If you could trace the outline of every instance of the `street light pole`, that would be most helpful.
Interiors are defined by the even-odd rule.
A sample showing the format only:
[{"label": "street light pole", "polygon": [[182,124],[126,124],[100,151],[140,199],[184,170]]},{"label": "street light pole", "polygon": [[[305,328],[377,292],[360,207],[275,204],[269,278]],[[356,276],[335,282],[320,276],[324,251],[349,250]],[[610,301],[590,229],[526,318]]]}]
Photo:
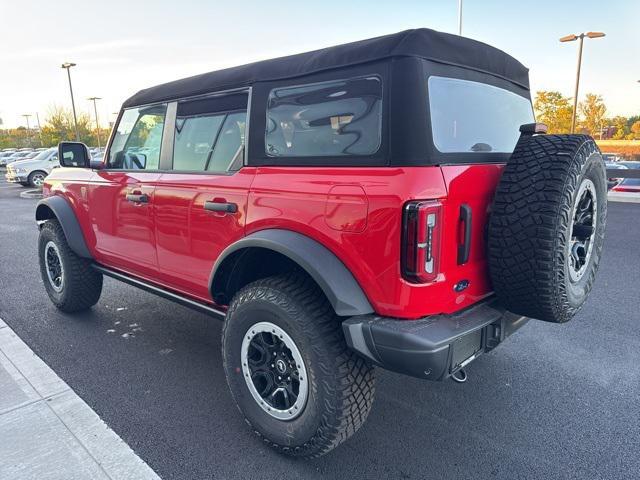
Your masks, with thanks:
[{"label": "street light pole", "polygon": [[579,38],[578,60],[577,67],[574,94],[573,110],[572,119],[571,134],[575,133],[575,127],[576,121],[578,100],[579,84],[581,69],[583,46],[584,35],[582,33]]},{"label": "street light pole", "polygon": [[38,112],[36,112],[36,117],[38,128],[39,137],[40,141],[40,146],[42,147],[44,146],[42,138],[42,131]]},{"label": "street light pole", "polygon": [[458,0],[458,35],[462,37],[462,6],[463,0]]},{"label": "street light pole", "polygon": [[604,37],[606,35],[601,32],[588,32],[586,33],[582,33],[578,35],[573,34],[560,38],[560,42],[569,42],[579,40],[578,61],[577,66],[573,105],[572,120],[571,133],[575,133],[576,120],[578,100],[579,84],[580,78],[583,47],[583,41],[585,37],[594,38]]},{"label": "street light pole", "polygon": [[78,129],[74,98],[71,80],[70,73],[70,68],[76,66],[76,63],[66,62],[61,65],[61,68],[66,69],[68,75],[68,79],[70,91],[74,121],[76,139],[79,143],[80,139]]},{"label": "street light pole", "polygon": [[96,133],[98,145],[98,148],[102,147],[101,146],[100,141],[100,137],[99,126],[97,109],[96,102],[97,100],[101,100],[101,97],[89,97],[88,100],[93,101],[96,125]]},{"label": "street light pole", "polygon": [[28,142],[30,147],[32,146],[31,135],[30,131],[29,118],[29,117],[33,116],[30,114],[23,114],[22,116],[26,119],[27,129]]}]

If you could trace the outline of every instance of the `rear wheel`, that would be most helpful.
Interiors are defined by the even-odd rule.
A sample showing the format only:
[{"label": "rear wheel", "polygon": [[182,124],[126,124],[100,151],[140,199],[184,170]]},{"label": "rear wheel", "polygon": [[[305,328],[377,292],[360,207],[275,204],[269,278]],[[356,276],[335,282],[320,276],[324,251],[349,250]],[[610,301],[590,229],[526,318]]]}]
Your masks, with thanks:
[{"label": "rear wheel", "polygon": [[38,247],[41,276],[46,290],[51,300],[57,308],[65,312],[75,312],[85,310],[96,304],[101,295],[103,276],[91,267],[91,262],[75,254],[68,245],[62,228],[57,220],[49,220],[44,223],[40,231]]},{"label": "rear wheel", "polygon": [[373,367],[364,359],[347,348],[340,325],[340,321],[317,286],[308,277],[289,274],[255,281],[238,292],[231,303],[223,330],[223,360],[228,383],[237,405],[254,431],[270,445],[282,453],[305,457],[316,457],[326,453],[354,434],[367,418],[373,401],[374,391]]},{"label": "rear wheel", "polygon": [[592,287],[600,260],[606,223],[607,187],[604,163],[599,150],[592,138],[584,135],[540,135],[520,140],[502,175],[491,214],[488,240],[490,273],[495,292],[507,309],[522,315],[542,320],[561,323],[570,320],[584,303]]}]

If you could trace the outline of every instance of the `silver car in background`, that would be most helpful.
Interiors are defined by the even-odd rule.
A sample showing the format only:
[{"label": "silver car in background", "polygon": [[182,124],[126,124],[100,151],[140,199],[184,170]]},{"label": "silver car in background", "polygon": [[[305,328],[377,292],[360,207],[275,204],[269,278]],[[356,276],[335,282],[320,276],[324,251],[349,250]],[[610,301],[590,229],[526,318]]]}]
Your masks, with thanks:
[{"label": "silver car in background", "polygon": [[19,183],[25,186],[39,187],[43,184],[44,180],[53,168],[59,167],[57,148],[50,148],[43,151],[39,152],[32,158],[16,161],[7,165],[7,173],[4,175],[7,181],[13,183]]},{"label": "silver car in background", "polygon": [[0,158],[0,166],[5,166],[12,162],[26,159],[28,155],[30,155],[34,152],[30,151],[16,151],[12,152],[9,152],[10,154]]}]

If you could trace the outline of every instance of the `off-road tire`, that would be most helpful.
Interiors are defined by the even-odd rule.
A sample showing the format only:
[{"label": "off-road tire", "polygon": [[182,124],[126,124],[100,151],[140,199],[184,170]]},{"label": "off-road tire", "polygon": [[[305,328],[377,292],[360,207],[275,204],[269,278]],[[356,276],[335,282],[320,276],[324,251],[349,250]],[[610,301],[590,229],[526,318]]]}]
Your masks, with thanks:
[{"label": "off-road tire", "polygon": [[[69,313],[82,311],[88,309],[97,303],[101,294],[103,282],[103,275],[99,272],[92,268],[90,261],[77,255],[68,245],[63,229],[57,220],[52,219],[45,222],[41,227],[38,244],[38,254],[42,279],[48,295],[52,302],[59,310]],[[61,292],[56,291],[51,284],[47,274],[47,268],[44,257],[45,247],[49,242],[53,242],[58,249],[63,267],[63,280]]]},{"label": "off-road tire", "polygon": [[[281,453],[304,458],[318,457],[328,452],[353,435],[366,420],[374,399],[374,371],[368,361],[354,353],[346,345],[340,322],[323,293],[311,279],[303,275],[293,273],[271,277],[253,282],[239,291],[231,302],[222,332],[222,352],[226,377],[232,394],[239,409],[254,432],[268,444]],[[275,419],[264,411],[253,398],[242,373],[240,348],[243,338],[252,325],[267,320],[282,328],[292,339],[300,351],[305,364],[309,383],[309,394],[302,413],[294,419],[283,420]]]},{"label": "off-road tire", "polygon": [[40,186],[42,186],[35,183],[35,177],[39,175],[39,176],[43,176],[43,180],[47,175],[46,172],[40,171],[35,171],[30,173],[28,177],[28,181],[27,185],[36,188]]},{"label": "off-road tire", "polygon": [[[494,290],[502,304],[514,313],[546,321],[560,323],[570,320],[584,303],[593,285],[601,256],[606,222],[607,190],[605,167],[600,151],[591,137],[584,135],[538,135],[521,138],[505,168],[495,195],[488,230],[488,254],[490,274]],[[579,280],[572,280],[569,273],[569,248],[572,235],[570,231],[576,197],[581,186],[587,179],[594,183],[596,201],[596,226],[593,237],[593,246],[582,276]]]}]

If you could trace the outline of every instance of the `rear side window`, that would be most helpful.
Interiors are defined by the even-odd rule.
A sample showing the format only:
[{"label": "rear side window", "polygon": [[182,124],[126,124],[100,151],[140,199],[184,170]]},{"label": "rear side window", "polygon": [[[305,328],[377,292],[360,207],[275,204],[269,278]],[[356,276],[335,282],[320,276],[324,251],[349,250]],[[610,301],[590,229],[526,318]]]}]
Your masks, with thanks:
[{"label": "rear side window", "polygon": [[489,152],[512,153],[520,134],[519,125],[535,122],[531,102],[526,98],[504,89],[483,83],[431,75],[428,80],[429,102],[433,140],[436,149],[443,153],[485,153]]},{"label": "rear side window", "polygon": [[112,169],[139,170],[158,170],[160,153],[166,110],[166,104],[127,109],[123,112],[117,127],[112,144],[110,148],[108,166]]},{"label": "rear side window", "polygon": [[244,153],[247,95],[235,95],[231,97],[215,98],[179,103],[176,120],[173,156],[173,169],[180,171],[194,171],[223,173],[232,170],[236,170],[241,167]]},{"label": "rear side window", "polygon": [[380,78],[372,76],[292,87],[276,88],[269,93],[268,101],[265,146],[267,155],[274,157],[362,156],[376,153],[381,142],[382,108],[382,84]]}]

